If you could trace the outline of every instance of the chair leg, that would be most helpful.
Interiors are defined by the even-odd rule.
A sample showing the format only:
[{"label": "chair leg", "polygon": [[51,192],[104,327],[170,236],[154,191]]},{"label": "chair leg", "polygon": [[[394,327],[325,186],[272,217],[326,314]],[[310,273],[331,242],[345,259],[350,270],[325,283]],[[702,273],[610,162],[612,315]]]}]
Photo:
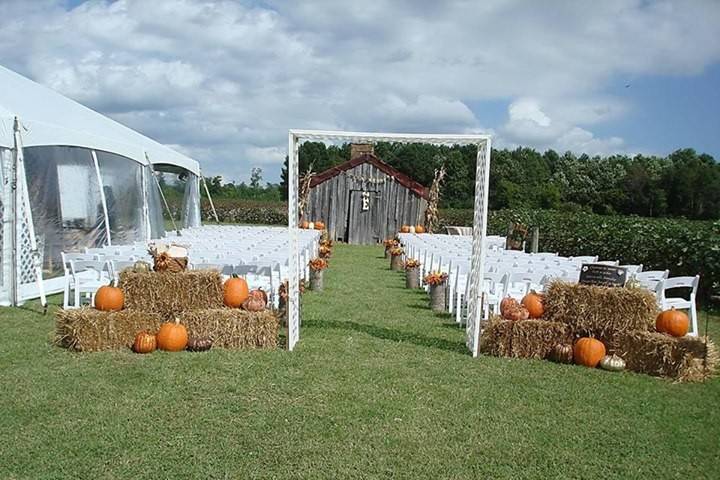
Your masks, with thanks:
[{"label": "chair leg", "polygon": [[697,317],[697,311],[696,307],[695,302],[693,302],[690,309],[692,328],[690,335],[695,337],[699,336]]}]

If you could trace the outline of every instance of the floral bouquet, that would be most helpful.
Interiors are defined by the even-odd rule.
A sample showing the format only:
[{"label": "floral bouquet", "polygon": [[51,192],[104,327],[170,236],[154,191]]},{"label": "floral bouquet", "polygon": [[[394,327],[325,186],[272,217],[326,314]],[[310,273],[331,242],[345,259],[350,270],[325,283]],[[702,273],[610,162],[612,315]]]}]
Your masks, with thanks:
[{"label": "floral bouquet", "polygon": [[418,260],[414,259],[408,259],[407,261],[406,259],[404,266],[406,270],[414,269],[415,268],[419,267],[422,263]]},{"label": "floral bouquet", "polygon": [[433,286],[434,285],[441,285],[446,281],[448,277],[447,273],[441,272],[431,272],[425,276],[423,280],[425,284]]},{"label": "floral bouquet", "polygon": [[328,263],[326,259],[320,258],[314,258],[316,259],[312,259],[309,263],[309,267],[314,271],[320,271],[325,269],[328,268]]}]

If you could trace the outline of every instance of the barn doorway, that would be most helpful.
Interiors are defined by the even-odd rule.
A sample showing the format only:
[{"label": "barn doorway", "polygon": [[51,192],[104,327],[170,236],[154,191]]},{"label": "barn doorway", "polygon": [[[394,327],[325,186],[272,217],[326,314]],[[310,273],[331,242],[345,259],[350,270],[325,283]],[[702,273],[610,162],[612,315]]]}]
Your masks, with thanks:
[{"label": "barn doorway", "polygon": [[374,190],[356,190],[349,191],[348,202],[348,210],[345,242],[352,244],[373,244],[378,243],[383,240],[382,235],[381,201],[382,195],[380,191]]}]

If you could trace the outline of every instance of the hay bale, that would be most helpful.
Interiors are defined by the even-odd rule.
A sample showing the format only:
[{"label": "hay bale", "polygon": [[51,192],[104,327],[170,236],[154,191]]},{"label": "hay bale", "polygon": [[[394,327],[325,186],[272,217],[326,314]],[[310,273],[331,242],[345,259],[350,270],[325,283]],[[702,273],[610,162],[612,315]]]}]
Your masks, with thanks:
[{"label": "hay bale", "polygon": [[103,312],[87,307],[77,309],[59,310],[56,315],[56,333],[55,340],[56,344],[75,351],[88,352],[125,349],[131,347],[138,332],[144,330],[156,332],[162,322],[162,318],[156,314],[127,309],[116,312]]},{"label": "hay bale", "polygon": [[195,270],[173,273],[139,272],[125,271],[120,274],[120,288],[124,291],[126,308],[160,315],[164,320],[173,320],[184,312],[193,309],[211,309],[223,307],[223,282],[220,273],[215,270]]},{"label": "hay bale", "polygon": [[179,317],[182,324],[186,326],[191,337],[209,337],[213,339],[213,345],[217,347],[235,349],[275,348],[278,342],[279,322],[278,318],[272,311],[252,312],[237,309],[221,308],[220,309],[188,310]]},{"label": "hay bale", "polygon": [[707,362],[705,358],[706,352],[706,344],[702,339],[695,337],[672,337],[662,333],[647,331],[626,332],[620,339],[616,352],[626,361],[627,369],[655,376],[672,378],[679,382],[694,381],[704,381],[715,373],[718,363],[720,359],[715,345],[709,340],[707,346]]},{"label": "hay bale", "polygon": [[571,343],[573,338],[572,332],[569,326],[561,323],[542,320],[508,321],[497,318],[491,321],[482,333],[480,341],[480,352],[491,355],[521,358],[534,358],[541,359],[546,358],[557,343]]},{"label": "hay bale", "polygon": [[603,339],[612,339],[616,334],[632,331],[646,331],[652,328],[658,312],[655,297],[651,292],[643,289],[631,289],[572,284],[555,280],[546,290],[544,303],[545,307],[544,319],[569,325],[577,336],[591,336]]}]

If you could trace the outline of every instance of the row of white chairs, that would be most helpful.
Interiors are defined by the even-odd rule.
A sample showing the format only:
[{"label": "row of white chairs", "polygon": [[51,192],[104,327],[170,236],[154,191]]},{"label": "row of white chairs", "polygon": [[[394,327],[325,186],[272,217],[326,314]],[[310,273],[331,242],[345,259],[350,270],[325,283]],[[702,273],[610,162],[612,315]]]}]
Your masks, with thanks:
[{"label": "row of white chairs", "polygon": [[[262,288],[268,292],[269,299],[277,306],[279,299],[279,287],[289,276],[289,233],[287,228],[273,227],[230,226],[208,226],[182,230],[180,236],[173,233],[157,241],[175,243],[186,246],[189,251],[189,269],[217,269],[225,276],[236,274],[245,278],[251,288]],[[94,306],[94,293],[101,286],[117,280],[122,270],[133,265],[138,260],[151,261],[148,251],[148,246],[144,241],[133,244],[86,249],[84,253],[63,253],[62,258],[65,272],[64,308],[77,308],[86,300]],[[308,262],[318,254],[320,231],[300,230],[298,236],[300,255],[300,278],[307,280],[309,276]]]},{"label": "row of white chairs", "polygon": [[[673,307],[689,310],[691,322],[691,335],[697,335],[697,314],[695,298],[699,282],[699,276],[669,278],[669,271],[643,271],[643,265],[622,265],[616,260],[601,261],[595,256],[562,257],[556,253],[546,252],[531,254],[519,251],[504,250],[505,237],[489,236],[483,285],[484,300],[483,311],[486,319],[490,313],[499,313],[499,302],[508,295],[519,300],[532,289],[540,292],[553,280],[561,280],[573,283],[578,281],[582,265],[588,263],[600,263],[620,266],[626,269],[629,278],[634,277],[642,287],[655,293],[659,308],[664,310]],[[440,271],[448,274],[447,303],[448,312],[454,315],[457,322],[463,324],[466,318],[469,289],[470,253],[472,249],[472,238],[459,236],[423,234],[400,234],[399,238],[405,249],[406,258],[412,258],[421,262],[421,274],[424,275],[431,271]],[[689,289],[689,299],[668,296],[667,291],[680,288]]]}]

